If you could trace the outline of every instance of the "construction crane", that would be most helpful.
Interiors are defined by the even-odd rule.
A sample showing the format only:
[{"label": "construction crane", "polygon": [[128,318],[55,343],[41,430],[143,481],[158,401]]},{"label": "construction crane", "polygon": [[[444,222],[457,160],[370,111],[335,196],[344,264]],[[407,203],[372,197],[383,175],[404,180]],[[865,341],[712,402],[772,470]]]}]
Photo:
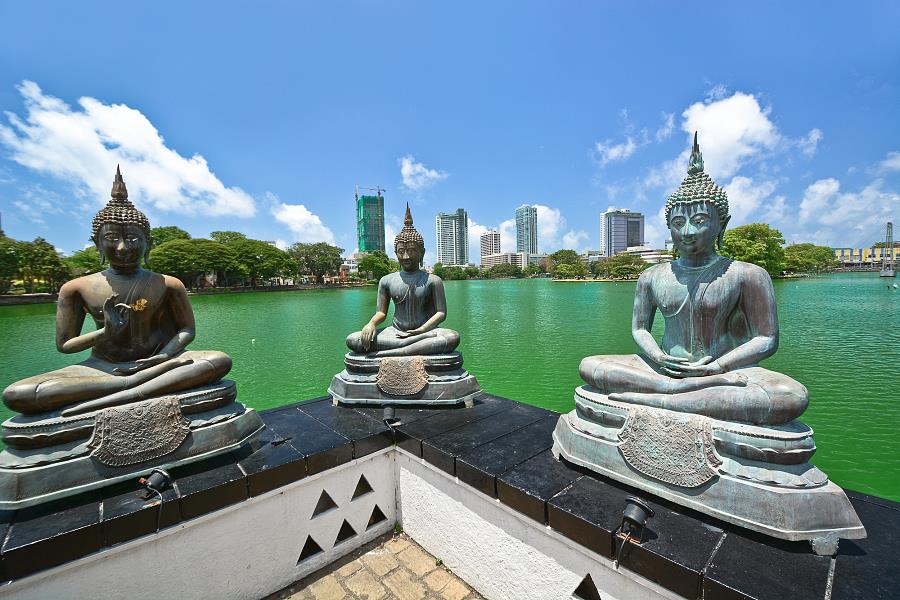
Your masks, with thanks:
[{"label": "construction crane", "polygon": [[882,269],[880,273],[880,277],[895,277],[894,262],[893,258],[894,254],[894,246],[892,230],[892,222],[887,222],[886,229],[885,243],[882,252]]},{"label": "construction crane", "polygon": [[359,195],[359,189],[371,191],[376,191],[378,197],[381,197],[382,193],[386,191],[386,189],[379,186],[374,187],[376,188],[364,187],[360,187],[357,183],[356,187],[355,198],[358,199]]}]

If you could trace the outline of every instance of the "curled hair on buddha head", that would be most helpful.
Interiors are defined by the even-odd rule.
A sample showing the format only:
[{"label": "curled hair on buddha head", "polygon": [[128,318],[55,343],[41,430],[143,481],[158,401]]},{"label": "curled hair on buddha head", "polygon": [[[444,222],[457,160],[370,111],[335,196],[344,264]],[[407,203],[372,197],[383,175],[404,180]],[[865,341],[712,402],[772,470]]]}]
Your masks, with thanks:
[{"label": "curled hair on buddha head", "polygon": [[721,247],[725,229],[730,218],[728,201],[726,191],[715,183],[709,175],[704,172],[704,162],[700,151],[697,132],[695,132],[691,156],[689,160],[688,175],[677,190],[668,197],[665,207],[665,217],[667,228],[669,224],[669,219],[673,207],[679,204],[690,204],[707,201],[715,207],[719,217],[721,228],[717,241],[718,246]]},{"label": "curled hair on buddha head", "polygon": [[408,203],[406,204],[406,212],[404,220],[404,226],[395,238],[394,243],[395,254],[398,246],[401,242],[408,243],[415,243],[421,250],[422,255],[424,258],[425,248],[424,239],[418,231],[413,227],[413,221]]},{"label": "curled hair on buddha head", "polygon": [[[91,239],[100,250],[99,234],[102,227],[109,224],[122,225],[133,225],[139,227],[144,233],[147,244],[144,260],[147,262],[152,239],[149,220],[143,213],[138,210],[128,198],[127,189],[118,165],[111,193],[111,198],[105,207],[94,216],[92,223],[92,234]],[[106,260],[101,249],[101,264]]]}]

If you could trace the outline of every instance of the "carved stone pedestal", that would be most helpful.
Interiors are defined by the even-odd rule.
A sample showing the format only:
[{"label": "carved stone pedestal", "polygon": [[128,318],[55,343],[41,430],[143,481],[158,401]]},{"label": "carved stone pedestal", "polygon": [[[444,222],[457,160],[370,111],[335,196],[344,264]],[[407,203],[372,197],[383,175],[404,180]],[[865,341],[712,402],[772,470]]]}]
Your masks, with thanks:
[{"label": "carved stone pedestal", "polygon": [[616,402],[586,386],[581,386],[575,392],[576,409],[561,416],[553,435],[555,456],[681,505],[755,531],[786,540],[810,540],[815,553],[829,555],[836,551],[839,538],[857,539],[866,537],[865,530],[842,489],[808,461],[815,450],[811,429],[798,421],[775,427],[765,427],[717,420],[708,417]]},{"label": "carved stone pedestal", "polygon": [[3,424],[4,438],[9,445],[0,455],[0,510],[22,508],[146,475],[154,468],[170,468],[226,453],[252,441],[265,426],[256,412],[235,401],[236,393],[234,381],[221,382],[181,393],[105,409],[72,417],[63,417],[56,414],[14,417]]},{"label": "carved stone pedestal", "polygon": [[348,353],[345,357],[345,369],[334,377],[328,391],[336,404],[361,405],[448,405],[465,404],[469,407],[481,389],[475,377],[462,368],[463,359],[459,351],[448,354],[404,357],[372,358],[357,353]]}]

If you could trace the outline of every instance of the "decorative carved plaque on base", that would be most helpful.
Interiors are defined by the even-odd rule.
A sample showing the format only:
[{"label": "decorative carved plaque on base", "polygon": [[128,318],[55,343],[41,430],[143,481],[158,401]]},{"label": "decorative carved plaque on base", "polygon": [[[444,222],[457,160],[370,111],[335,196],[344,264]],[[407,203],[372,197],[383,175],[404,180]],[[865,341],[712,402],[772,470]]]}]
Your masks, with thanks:
[{"label": "decorative carved plaque on base", "polygon": [[93,450],[92,456],[102,463],[109,466],[126,466],[161,457],[175,451],[190,434],[189,422],[182,414],[178,397],[168,396],[105,409],[96,415],[94,428],[89,447]]},{"label": "decorative carved plaque on base", "polygon": [[618,448],[629,465],[645,475],[667,483],[683,487],[698,487],[718,475],[716,470],[723,462],[714,454],[711,422],[706,417],[641,407],[629,408],[627,420],[619,436],[622,442]]},{"label": "decorative carved plaque on base", "polygon": [[379,389],[384,393],[397,396],[409,396],[420,392],[428,384],[428,378],[423,357],[399,357],[382,359],[376,381]]}]

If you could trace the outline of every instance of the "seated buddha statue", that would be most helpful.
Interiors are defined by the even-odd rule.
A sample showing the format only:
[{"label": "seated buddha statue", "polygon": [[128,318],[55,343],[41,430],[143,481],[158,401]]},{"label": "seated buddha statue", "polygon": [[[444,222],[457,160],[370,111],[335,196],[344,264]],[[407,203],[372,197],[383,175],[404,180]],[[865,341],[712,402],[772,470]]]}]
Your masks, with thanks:
[{"label": "seated buddha statue", "polygon": [[[459,334],[454,330],[438,327],[446,318],[447,308],[443,283],[441,279],[420,269],[425,251],[424,240],[415,227],[407,204],[404,227],[395,238],[395,251],[402,270],[384,276],[379,280],[376,312],[361,331],[350,334],[347,339],[347,345],[352,351],[372,357],[387,357],[444,354],[451,352],[459,345]],[[394,303],[394,316],[391,326],[378,329],[378,325],[385,321],[392,299]]]},{"label": "seated buddha statue", "polygon": [[[584,381],[615,401],[703,415],[723,420],[765,425],[785,424],[799,417],[808,405],[807,389],[792,378],[759,366],[759,362],[775,353],[780,337],[772,283],[767,271],[755,265],[727,258],[717,253],[730,217],[726,192],[706,174],[696,135],[686,180],[665,204],[665,216],[678,257],[672,262],[656,264],[643,272],[637,283],[633,310],[632,335],[642,354],[593,356],[583,359],[579,372]],[[650,333],[657,310],[666,323],[660,344]]]},{"label": "seated buddha statue", "polygon": [[[176,278],[142,268],[151,244],[150,222],[129,200],[124,180],[117,168],[110,201],[92,220],[92,238],[103,261],[108,261],[109,267],[103,271],[69,281],[60,288],[56,319],[56,347],[62,353],[75,353],[91,348],[91,355],[80,363],[15,382],[3,390],[3,400],[8,408],[24,415],[47,413],[68,417],[190,389],[219,381],[231,368],[231,358],[222,352],[185,350],[195,336],[194,316],[183,284]],[[82,327],[87,315],[95,321],[96,329],[82,335]]]}]

